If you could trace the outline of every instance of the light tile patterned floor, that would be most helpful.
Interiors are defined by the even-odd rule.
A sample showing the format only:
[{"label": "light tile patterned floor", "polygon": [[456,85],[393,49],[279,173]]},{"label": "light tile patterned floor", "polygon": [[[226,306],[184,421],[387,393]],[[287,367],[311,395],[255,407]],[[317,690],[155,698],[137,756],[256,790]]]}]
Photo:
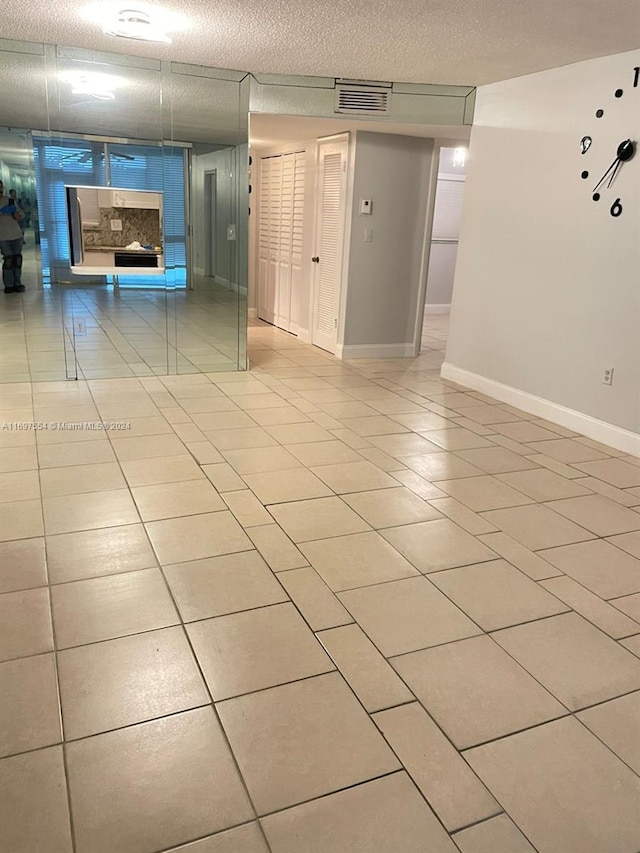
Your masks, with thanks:
[{"label": "light tile patterned floor", "polygon": [[2,422],[115,421],[129,425],[121,430],[0,430],[0,852],[10,853],[639,853],[640,830],[640,461],[439,378],[447,318],[428,317],[419,358],[343,363],[261,323],[250,328],[253,372],[2,385]]},{"label": "light tile patterned floor", "polygon": [[[194,290],[140,290],[101,285],[55,284],[42,290],[36,284],[39,259],[28,239],[23,270],[24,294],[3,295],[0,301],[0,382],[65,380],[68,370],[75,370],[71,341],[75,324],[80,322],[82,330],[75,338],[78,374],[81,379],[145,376],[167,373],[168,361],[173,373],[191,373],[195,370],[227,371],[236,369],[238,362],[240,299],[244,310],[244,297],[207,277],[194,276]],[[64,311],[67,335],[63,337],[61,319]]]}]

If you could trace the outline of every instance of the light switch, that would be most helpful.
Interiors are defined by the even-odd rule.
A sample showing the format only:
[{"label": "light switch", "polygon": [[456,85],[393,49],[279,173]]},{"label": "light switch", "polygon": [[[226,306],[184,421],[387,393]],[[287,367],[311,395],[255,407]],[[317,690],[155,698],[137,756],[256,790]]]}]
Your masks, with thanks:
[{"label": "light switch", "polygon": [[369,243],[373,242],[373,229],[365,229],[364,234],[364,242]]},{"label": "light switch", "polygon": [[118,219],[113,219],[111,220],[110,221],[110,226],[112,231],[122,231],[122,220]]},{"label": "light switch", "polygon": [[372,212],[372,199],[360,199],[360,213],[363,215],[370,215]]}]

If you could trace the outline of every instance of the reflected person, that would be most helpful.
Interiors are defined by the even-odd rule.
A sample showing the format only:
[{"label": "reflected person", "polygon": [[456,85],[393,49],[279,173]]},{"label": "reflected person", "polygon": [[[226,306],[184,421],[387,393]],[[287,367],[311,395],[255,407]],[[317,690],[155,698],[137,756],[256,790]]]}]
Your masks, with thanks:
[{"label": "reflected person", "polygon": [[2,274],[5,293],[24,292],[25,288],[21,281],[23,234],[20,224],[22,214],[14,200],[4,194],[4,185],[0,180],[0,251],[3,259]]}]

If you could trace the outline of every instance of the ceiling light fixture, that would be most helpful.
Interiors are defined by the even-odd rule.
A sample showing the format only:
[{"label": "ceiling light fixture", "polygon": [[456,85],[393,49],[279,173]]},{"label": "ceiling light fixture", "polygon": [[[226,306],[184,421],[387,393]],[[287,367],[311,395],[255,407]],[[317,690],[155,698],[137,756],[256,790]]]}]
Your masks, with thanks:
[{"label": "ceiling light fixture", "polygon": [[60,75],[62,80],[70,84],[72,94],[77,95],[87,95],[97,100],[106,101],[113,101],[115,98],[115,89],[121,85],[121,78],[106,74],[96,72],[74,71],[70,71]]},{"label": "ceiling light fixture", "polygon": [[103,26],[103,31],[106,35],[137,40],[153,42],[171,43],[171,39],[160,25],[154,22],[147,12],[135,9],[124,9],[117,12],[114,17]]},{"label": "ceiling light fixture", "polygon": [[467,149],[463,147],[455,148],[452,163],[454,167],[464,167],[466,160]]}]

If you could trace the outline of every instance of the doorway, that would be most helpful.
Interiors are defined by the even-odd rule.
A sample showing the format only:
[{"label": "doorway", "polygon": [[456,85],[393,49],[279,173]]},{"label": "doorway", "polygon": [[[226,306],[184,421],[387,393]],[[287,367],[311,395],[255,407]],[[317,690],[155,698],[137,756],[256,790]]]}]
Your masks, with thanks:
[{"label": "doorway", "polygon": [[205,172],[205,199],[206,227],[208,238],[208,250],[205,265],[205,276],[214,278],[216,276],[217,262],[217,243],[216,239],[217,219],[217,169]]},{"label": "doorway", "polygon": [[312,343],[334,354],[337,346],[339,305],[342,277],[346,203],[346,168],[348,149],[348,137],[337,140],[320,141],[318,152],[318,183],[316,209],[316,231],[315,244],[316,252],[312,258],[314,266],[313,281],[313,304]]},{"label": "doorway", "polygon": [[260,175],[259,236],[258,317],[292,334],[297,334],[299,319],[299,299],[301,284],[303,256],[305,177],[305,150],[262,157],[260,161]]},{"label": "doorway", "polygon": [[420,350],[440,349],[446,341],[453,289],[466,176],[467,147],[444,146],[440,148],[428,269]]}]

